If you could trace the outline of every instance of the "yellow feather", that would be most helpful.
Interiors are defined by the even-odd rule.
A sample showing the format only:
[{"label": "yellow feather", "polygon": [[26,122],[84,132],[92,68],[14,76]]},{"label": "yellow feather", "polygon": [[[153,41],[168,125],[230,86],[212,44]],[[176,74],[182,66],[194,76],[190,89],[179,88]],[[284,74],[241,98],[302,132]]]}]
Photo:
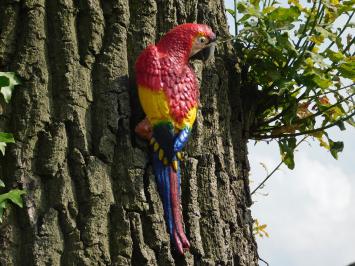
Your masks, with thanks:
[{"label": "yellow feather", "polygon": [[186,116],[181,123],[177,123],[171,115],[167,97],[162,89],[157,91],[154,91],[146,87],[142,86],[138,86],[138,92],[140,101],[144,111],[148,118],[148,119],[153,126],[160,122],[165,121],[171,122],[176,130],[180,130],[187,126],[192,127],[195,121],[197,113],[197,105],[191,108]]},{"label": "yellow feather", "polygon": [[176,173],[178,169],[178,163],[175,159],[172,163],[173,168],[175,171]]},{"label": "yellow feather", "polygon": [[154,125],[159,122],[164,121],[168,121],[172,120],[169,109],[168,102],[167,98],[163,90],[155,91],[143,86],[139,86],[138,89],[139,98],[144,111],[152,125]]},{"label": "yellow feather", "polygon": [[164,152],[161,148],[159,151],[159,160],[162,160],[164,156]]}]

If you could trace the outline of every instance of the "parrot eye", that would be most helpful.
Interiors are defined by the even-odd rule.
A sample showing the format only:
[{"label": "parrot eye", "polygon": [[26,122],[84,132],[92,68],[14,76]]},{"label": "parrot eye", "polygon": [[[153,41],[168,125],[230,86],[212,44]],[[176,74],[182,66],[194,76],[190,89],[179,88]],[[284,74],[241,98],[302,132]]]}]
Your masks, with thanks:
[{"label": "parrot eye", "polygon": [[207,38],[202,36],[198,38],[198,43],[202,44],[206,44],[207,42]]}]

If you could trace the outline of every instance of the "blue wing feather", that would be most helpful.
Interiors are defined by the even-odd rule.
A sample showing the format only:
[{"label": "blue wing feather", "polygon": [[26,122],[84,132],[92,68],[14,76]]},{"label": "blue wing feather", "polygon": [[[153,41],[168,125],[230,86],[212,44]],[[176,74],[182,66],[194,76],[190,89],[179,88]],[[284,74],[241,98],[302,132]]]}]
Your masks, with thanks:
[{"label": "blue wing feather", "polygon": [[188,140],[191,132],[191,128],[190,127],[186,127],[182,129],[176,137],[174,141],[174,152],[180,152],[183,148]]}]

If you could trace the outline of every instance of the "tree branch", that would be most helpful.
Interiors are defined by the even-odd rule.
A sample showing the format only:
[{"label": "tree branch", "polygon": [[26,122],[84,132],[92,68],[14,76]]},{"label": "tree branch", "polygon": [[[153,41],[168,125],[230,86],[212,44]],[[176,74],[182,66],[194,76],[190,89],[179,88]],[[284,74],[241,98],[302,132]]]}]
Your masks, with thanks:
[{"label": "tree branch", "polygon": [[[293,124],[295,124],[318,116],[324,114],[324,112],[347,100],[351,99],[355,94],[354,92],[347,97],[337,102],[336,103],[326,107],[326,108],[315,113],[304,118],[299,119],[294,121]],[[270,126],[270,127],[257,130],[254,131],[256,132],[263,132],[271,130],[278,129],[286,125],[281,125],[283,126]]]},{"label": "tree branch", "polygon": [[[337,37],[339,38],[344,32],[350,22],[352,18],[355,13],[355,11],[353,11],[346,22],[344,26],[340,32]],[[329,49],[334,45],[335,42],[334,39],[324,51],[328,50]]]},{"label": "tree branch", "polygon": [[[282,159],[279,164],[275,167],[271,173],[267,175],[267,177],[252,191],[250,195],[253,195],[256,191],[262,187],[269,178],[280,168],[284,161]],[[296,144],[295,149],[307,138],[309,137],[307,136],[306,136],[301,139],[303,140],[301,140]]]},{"label": "tree branch", "polygon": [[337,125],[339,122],[343,122],[349,119],[355,115],[355,111],[344,117],[328,125],[323,127],[296,133],[281,134],[275,135],[252,135],[253,138],[251,139],[259,140],[266,139],[270,139],[283,138],[300,136],[317,132],[322,131],[326,129],[330,128]]}]

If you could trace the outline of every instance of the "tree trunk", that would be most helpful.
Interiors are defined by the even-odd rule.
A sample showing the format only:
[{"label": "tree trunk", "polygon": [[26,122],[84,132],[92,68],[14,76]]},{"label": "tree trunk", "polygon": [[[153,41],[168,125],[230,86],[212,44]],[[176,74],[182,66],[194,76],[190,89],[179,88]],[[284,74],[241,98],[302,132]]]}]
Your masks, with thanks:
[{"label": "tree trunk", "polygon": [[187,22],[208,23],[221,38],[228,36],[223,1],[193,0],[35,0],[0,0],[0,70],[15,71],[21,77],[22,85],[17,87],[5,114],[9,117],[6,130],[15,134],[16,143],[10,146],[2,162],[1,173],[7,184],[7,188],[18,186],[27,190],[24,209],[13,207],[7,210],[0,228],[0,265],[257,265],[256,245],[252,232],[252,219],[248,208],[250,204],[246,139],[242,133],[243,123],[240,100],[231,47],[227,45],[218,47],[215,61],[208,65],[196,59],[193,64],[201,84],[201,102],[196,124],[186,150],[188,155],[182,166],[182,205],[185,228],[192,247],[184,258],[174,253],[166,228],[162,206],[152,173],[147,143],[135,136],[134,127],[144,116],[138,101],[134,76],[134,63],[141,50],[175,25]]}]

